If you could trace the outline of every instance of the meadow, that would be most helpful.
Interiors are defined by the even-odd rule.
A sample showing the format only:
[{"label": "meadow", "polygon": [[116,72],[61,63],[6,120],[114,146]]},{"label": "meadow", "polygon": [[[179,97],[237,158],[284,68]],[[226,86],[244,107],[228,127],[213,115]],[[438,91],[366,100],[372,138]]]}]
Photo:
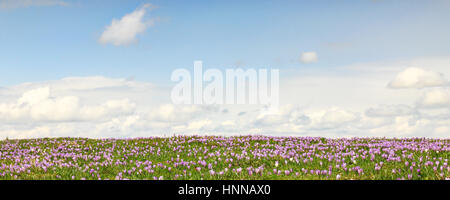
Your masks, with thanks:
[{"label": "meadow", "polygon": [[371,138],[344,138],[332,139],[316,137],[286,137],[252,136],[221,137],[216,136],[175,136],[171,137],[160,137],[125,139],[50,138],[14,140],[0,140],[0,179],[45,180],[194,180],[332,180],[450,180],[450,169],[448,162],[450,155],[450,139],[407,138],[403,139]]}]

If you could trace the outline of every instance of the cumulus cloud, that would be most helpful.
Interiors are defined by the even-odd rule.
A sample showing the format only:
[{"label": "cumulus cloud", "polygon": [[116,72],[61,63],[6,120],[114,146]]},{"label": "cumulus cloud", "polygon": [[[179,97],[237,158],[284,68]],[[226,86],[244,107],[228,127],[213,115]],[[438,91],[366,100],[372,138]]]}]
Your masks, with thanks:
[{"label": "cumulus cloud", "polygon": [[300,62],[305,63],[303,64],[308,64],[317,62],[318,60],[318,56],[316,52],[303,52],[300,57]]},{"label": "cumulus cloud", "polygon": [[160,129],[153,134],[164,133],[160,130],[168,127],[170,123],[154,121],[148,117],[151,108],[158,105],[157,101],[166,101],[155,97],[166,96],[160,93],[159,89],[151,83],[119,78],[109,78],[98,76],[92,77],[70,77],[59,80],[25,83],[18,85],[0,88],[0,134],[0,138],[11,137],[9,138],[39,137],[39,131],[47,130],[41,133],[40,137],[60,136],[81,137],[126,137],[150,134],[152,129]]},{"label": "cumulus cloud", "polygon": [[169,122],[180,122],[195,118],[206,114],[217,113],[219,112],[219,108],[217,106],[199,105],[183,105],[167,104],[163,104],[152,110],[149,114],[149,119],[158,121]]},{"label": "cumulus cloud", "polygon": [[290,123],[294,125],[306,125],[310,123],[311,121],[309,117],[305,115],[304,115],[300,108],[294,106],[290,104],[289,104],[280,108],[280,109],[277,113],[273,113],[267,114],[266,113],[258,115],[257,117],[253,123],[257,126],[274,126],[283,124]]},{"label": "cumulus cloud", "polygon": [[[104,122],[95,124],[95,131],[93,135],[105,136],[114,137],[112,136],[125,137],[129,137],[129,134],[137,133],[145,131],[150,131],[155,128],[167,128],[168,124],[161,124],[152,122],[146,119],[142,116],[136,114],[132,114],[132,115],[116,117]],[[151,132],[147,132],[148,135]],[[109,134],[103,134],[107,132]],[[161,130],[160,133],[161,135]]]},{"label": "cumulus cloud", "polygon": [[[254,105],[218,105],[214,106],[196,105],[173,105],[170,100],[170,89],[158,87],[149,83],[127,79],[96,76],[90,77],[70,77],[59,80],[23,84],[0,88],[0,138],[55,137],[61,136],[82,137],[130,137],[167,136],[178,134],[197,134],[236,135],[259,134],[276,135],[338,137],[372,136],[383,137],[448,137],[447,127],[450,123],[450,100],[447,87],[426,88],[420,91],[414,90],[392,90],[385,87],[390,80],[387,76],[395,76],[397,70],[391,71],[372,71],[368,73],[358,72],[358,77],[352,77],[352,72],[341,76],[312,71],[306,76],[295,76],[295,81],[285,81],[280,86],[280,110],[276,113],[260,113],[264,106]],[[436,68],[432,71],[450,72],[444,68]],[[438,62],[435,66],[446,66],[444,62]]]},{"label": "cumulus cloud", "polygon": [[134,111],[135,105],[127,99],[117,100],[111,100],[99,105],[93,106],[81,105],[79,97],[73,96],[58,96],[54,97],[50,95],[50,87],[44,87],[31,90],[26,92],[18,99],[16,103],[6,103],[0,104],[0,119],[11,122],[20,123],[18,122],[41,121],[49,121],[60,122],[67,121],[100,120],[106,117],[132,113]]},{"label": "cumulus cloud", "polygon": [[425,70],[420,68],[415,67],[411,67],[404,70],[397,74],[397,76],[387,85],[391,88],[399,89],[400,88],[421,88],[430,87],[443,86],[448,83],[443,74],[437,72]]},{"label": "cumulus cloud", "polygon": [[359,116],[355,113],[342,108],[336,107],[331,107],[331,108],[323,111],[319,111],[314,113],[311,113],[312,123],[313,121],[312,128],[315,129],[335,129],[349,124],[352,122],[354,122],[359,119]]},{"label": "cumulus cloud", "polygon": [[67,6],[70,4],[65,1],[61,0],[0,0],[0,8],[5,9],[20,8],[24,7],[37,6]]},{"label": "cumulus cloud", "polygon": [[358,122],[353,125],[356,129],[360,129],[364,131],[378,129],[386,126],[391,125],[395,122],[395,117],[371,117],[364,115],[362,115]]},{"label": "cumulus cloud", "polygon": [[155,20],[153,19],[145,20],[144,18],[147,12],[155,7],[151,4],[146,4],[131,13],[125,15],[119,20],[113,18],[111,25],[107,26],[105,30],[99,38],[99,42],[102,44],[112,44],[116,46],[127,45],[133,43],[137,41],[137,35],[145,32],[147,28],[153,25]]},{"label": "cumulus cloud", "polygon": [[439,88],[441,89],[436,89],[430,90],[425,92],[422,97],[420,97],[418,101],[418,105],[421,107],[428,108],[450,107],[450,89],[448,88]]},{"label": "cumulus cloud", "polygon": [[197,120],[189,122],[188,126],[187,127],[188,130],[199,130],[205,128],[206,128],[212,124],[212,121],[208,119],[204,119],[200,120]]}]

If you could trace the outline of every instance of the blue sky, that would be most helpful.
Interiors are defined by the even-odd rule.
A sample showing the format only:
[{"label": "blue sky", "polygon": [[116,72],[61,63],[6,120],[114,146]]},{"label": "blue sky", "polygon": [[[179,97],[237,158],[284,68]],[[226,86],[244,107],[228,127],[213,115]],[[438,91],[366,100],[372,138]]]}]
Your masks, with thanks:
[{"label": "blue sky", "polygon": [[[239,64],[248,67],[276,67],[282,69],[311,68],[330,68],[356,63],[403,59],[418,56],[440,56],[450,54],[450,20],[449,3],[445,1],[315,1],[177,1],[123,1],[67,1],[67,6],[34,6],[0,9],[0,67],[3,71],[0,75],[0,86],[7,86],[24,82],[50,80],[71,76],[81,76],[100,75],[111,77],[132,77],[139,80],[168,84],[171,70],[182,67],[191,67],[194,60],[203,60],[206,67],[227,67]],[[124,46],[102,45],[97,41],[106,26],[110,24],[112,19],[118,19],[146,3],[150,3],[159,7],[146,14],[148,18],[160,18],[153,27],[148,28],[145,33],[137,36],[139,42]],[[318,63],[303,65],[298,61],[299,54],[304,51],[317,51],[320,58]]]}]

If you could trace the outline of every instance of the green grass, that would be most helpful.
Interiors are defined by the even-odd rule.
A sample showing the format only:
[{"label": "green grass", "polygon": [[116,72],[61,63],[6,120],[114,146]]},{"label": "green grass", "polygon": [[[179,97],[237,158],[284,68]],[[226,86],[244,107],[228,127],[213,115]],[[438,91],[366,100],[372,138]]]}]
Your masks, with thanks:
[{"label": "green grass", "polygon": [[[183,180],[217,179],[222,180],[254,180],[258,179],[269,180],[318,180],[337,179],[388,180],[402,179],[439,180],[450,178],[448,160],[450,156],[448,139],[443,140],[418,138],[406,139],[367,138],[337,139],[302,137],[282,137],[248,136],[232,137],[179,136],[166,138],[110,139],[101,140],[78,138],[69,138],[14,140],[5,140],[0,142],[0,179],[52,180],[61,179],[131,179],[152,180],[156,178]],[[315,174],[317,170],[327,170],[326,174]],[[384,163],[379,170],[375,170],[375,164]],[[350,171],[351,168],[359,168],[363,171]],[[341,168],[345,161],[347,170]],[[416,164],[411,172],[410,168],[412,163]],[[247,171],[251,167],[252,175]],[[236,172],[240,167],[243,172]],[[234,160],[226,162],[227,158]],[[207,162],[205,167],[201,162]],[[213,169],[214,175],[210,174]],[[195,169],[201,167],[200,171]]]}]

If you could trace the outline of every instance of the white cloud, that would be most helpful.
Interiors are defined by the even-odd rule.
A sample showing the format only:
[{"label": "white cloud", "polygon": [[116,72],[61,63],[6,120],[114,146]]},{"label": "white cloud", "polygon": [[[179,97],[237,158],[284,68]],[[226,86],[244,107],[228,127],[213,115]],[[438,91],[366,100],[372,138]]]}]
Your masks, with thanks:
[{"label": "white cloud", "polygon": [[61,0],[0,0],[0,8],[5,9],[9,9],[26,7],[35,6],[67,6],[70,4],[65,1]]},{"label": "white cloud", "polygon": [[289,123],[296,125],[306,125],[310,123],[311,121],[309,117],[304,114],[303,113],[300,108],[294,106],[294,105],[289,104],[281,107],[277,113],[267,114],[260,114],[253,123],[258,126],[274,126]]},{"label": "white cloud", "polygon": [[365,115],[362,115],[358,122],[353,125],[356,129],[360,129],[364,131],[371,130],[375,130],[385,126],[392,125],[395,121],[395,117],[369,117]]},{"label": "white cloud", "polygon": [[313,63],[318,61],[318,56],[316,52],[303,52],[300,57],[300,61],[303,63],[308,64]]},{"label": "white cloud", "polygon": [[[145,119],[141,116],[134,114],[126,116],[115,117],[105,122],[95,124],[95,131],[92,135],[111,137],[116,136],[122,137],[126,137],[133,133],[151,130],[152,126],[154,128],[156,124],[149,121]],[[166,128],[168,126],[164,125],[158,127],[162,128]]]},{"label": "white cloud", "polygon": [[136,108],[136,104],[135,103],[130,101],[128,98],[114,100],[110,100],[102,104],[93,106],[87,106],[81,107],[79,113],[75,114],[79,114],[81,119],[98,120],[99,120],[116,116],[127,115],[133,114]]},{"label": "white cloud", "polygon": [[45,126],[39,126],[28,129],[21,130],[21,129],[14,128],[8,129],[0,129],[0,138],[8,138],[21,139],[36,138],[47,137],[51,137],[50,129],[49,127],[44,125]]},{"label": "white cloud", "polygon": [[[385,87],[398,70],[386,71],[345,71],[341,74],[336,73],[328,74],[317,69],[298,75],[292,74],[292,79],[282,80],[280,87],[280,109],[278,113],[268,114],[261,114],[262,105],[219,105],[215,106],[195,105],[172,105],[170,99],[170,88],[161,88],[151,83],[119,78],[110,78],[98,76],[90,77],[70,77],[58,80],[21,84],[0,89],[0,138],[55,137],[61,136],[102,138],[107,137],[126,137],[169,136],[174,134],[237,135],[258,134],[292,136],[355,137],[367,136],[390,137],[448,137],[447,128],[450,124],[450,103],[447,87],[433,88],[426,88],[422,91],[414,90],[393,90]],[[444,68],[436,68],[432,70],[450,73]],[[448,66],[443,62],[437,62],[436,66]],[[387,66],[398,66],[389,62]]]},{"label": "white cloud", "polygon": [[88,77],[69,77],[58,80],[54,80],[39,82],[28,83],[24,83],[6,88],[0,88],[0,95],[20,95],[25,92],[33,89],[40,88],[50,87],[53,93],[57,93],[71,91],[69,92],[86,91],[91,91],[100,92],[100,90],[126,89],[128,90],[151,89],[156,87],[154,85],[146,82],[140,82],[132,80],[121,78],[108,78],[100,76],[90,76]]},{"label": "white cloud", "polygon": [[137,41],[137,35],[144,33],[147,28],[153,25],[155,19],[145,20],[144,18],[148,10],[149,10],[155,6],[149,4],[145,4],[145,5],[137,9],[133,12],[125,15],[119,20],[113,18],[111,25],[107,26],[105,30],[99,38],[99,42],[102,44],[112,44],[116,46],[127,45]]},{"label": "white cloud", "polygon": [[449,134],[450,132],[450,127],[448,126],[440,126],[435,128],[435,132],[439,134]]},{"label": "white cloud", "polygon": [[203,128],[205,128],[211,125],[212,123],[212,121],[208,119],[204,119],[202,120],[198,120],[189,122],[188,126],[187,127],[188,130],[199,130]]},{"label": "white cloud", "polygon": [[365,114],[370,117],[391,117],[408,115],[412,115],[417,113],[417,111],[413,108],[407,105],[381,105],[377,107],[372,107],[366,110]]},{"label": "white cloud", "polygon": [[43,88],[39,88],[25,92],[17,101],[16,103],[8,104],[0,104],[0,117],[2,120],[9,121],[34,120],[38,121],[53,120],[68,120],[73,117],[74,112],[77,111],[79,104],[79,98],[72,96],[67,96],[55,98],[50,98],[50,89],[47,87]]},{"label": "white cloud", "polygon": [[349,124],[359,119],[357,114],[353,112],[337,107],[332,107],[332,108],[322,111],[316,112],[311,114],[312,122],[312,128],[315,129],[335,129]]},{"label": "white cloud", "polygon": [[42,101],[48,99],[50,95],[50,89],[47,87],[42,87],[44,88],[39,88],[25,92],[22,96],[18,101],[19,106],[20,105],[27,104],[32,105]]},{"label": "white cloud", "polygon": [[391,88],[397,88],[395,89],[404,88],[421,88],[430,87],[443,86],[448,83],[443,74],[437,72],[425,70],[420,68],[414,67],[410,67],[400,72],[388,85]]},{"label": "white cloud", "polygon": [[149,119],[157,121],[170,122],[180,122],[185,121],[199,117],[206,114],[215,113],[219,112],[218,107],[214,106],[187,105],[162,104],[157,108],[152,110],[149,114]]},{"label": "white cloud", "polygon": [[100,105],[81,105],[79,97],[73,96],[51,96],[50,89],[48,86],[27,91],[14,103],[4,103],[0,104],[0,119],[11,122],[17,123],[35,121],[50,121],[54,122],[71,121],[76,121],[99,120],[112,116],[127,114],[134,112],[135,104],[126,99],[116,100],[110,100]]},{"label": "white cloud", "polygon": [[421,98],[419,99],[418,104],[421,107],[427,108],[440,107],[450,107],[450,89],[448,88],[439,88],[441,89],[436,89],[430,90],[425,92]]}]

